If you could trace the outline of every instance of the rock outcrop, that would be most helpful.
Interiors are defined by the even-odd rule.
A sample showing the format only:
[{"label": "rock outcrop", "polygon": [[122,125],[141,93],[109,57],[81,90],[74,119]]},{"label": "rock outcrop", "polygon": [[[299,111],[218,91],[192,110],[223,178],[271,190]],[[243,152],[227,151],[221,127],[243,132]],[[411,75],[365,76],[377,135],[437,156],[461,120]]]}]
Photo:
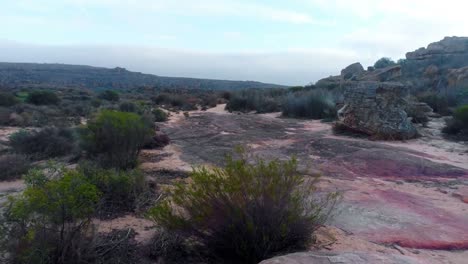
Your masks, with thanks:
[{"label": "rock outcrop", "polygon": [[407,102],[405,100],[408,94],[408,89],[400,83],[392,82],[381,82],[359,81],[357,82],[348,82],[344,84],[344,105],[338,112],[339,119],[338,124],[352,130],[364,133],[377,138],[390,139],[407,139],[417,137],[417,130],[413,125],[405,110]]},{"label": "rock outcrop", "polygon": [[424,91],[431,90],[435,92],[447,91],[456,92],[460,87],[460,82],[467,84],[468,60],[468,37],[446,37],[443,40],[429,44],[427,48],[421,48],[415,51],[406,53],[406,59],[402,64],[402,79],[415,90],[422,90]]},{"label": "rock outcrop", "polygon": [[348,66],[344,69],[341,72],[341,79],[344,80],[355,80],[358,78],[365,72],[363,66],[358,62],[357,62]]}]

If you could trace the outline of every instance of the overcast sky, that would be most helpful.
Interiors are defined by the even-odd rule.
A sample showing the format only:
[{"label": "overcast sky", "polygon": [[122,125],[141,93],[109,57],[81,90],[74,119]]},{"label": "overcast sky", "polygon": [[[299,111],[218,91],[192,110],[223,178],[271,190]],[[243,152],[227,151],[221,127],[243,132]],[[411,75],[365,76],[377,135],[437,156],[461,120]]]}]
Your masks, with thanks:
[{"label": "overcast sky", "polygon": [[405,53],[439,40],[446,36],[468,36],[468,1],[393,0],[389,1],[369,0],[236,0],[24,0],[0,0],[0,61],[83,64],[97,66],[113,67],[120,66],[130,70],[160,75],[240,80],[252,80],[291,85],[303,85],[337,73],[344,67],[359,60],[366,67],[382,56],[396,59],[403,58]]}]

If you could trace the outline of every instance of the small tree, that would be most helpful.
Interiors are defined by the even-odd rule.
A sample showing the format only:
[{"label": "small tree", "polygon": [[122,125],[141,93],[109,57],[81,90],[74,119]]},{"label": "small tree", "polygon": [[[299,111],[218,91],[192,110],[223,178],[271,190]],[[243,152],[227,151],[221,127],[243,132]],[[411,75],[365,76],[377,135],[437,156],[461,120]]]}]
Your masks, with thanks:
[{"label": "small tree", "polygon": [[181,233],[198,238],[208,251],[220,258],[241,263],[256,263],[279,252],[305,248],[310,241],[311,233],[326,220],[337,197],[336,193],[325,194],[321,199],[317,194],[316,189],[317,178],[307,179],[297,173],[297,164],[295,158],[285,162],[276,160],[268,162],[259,159],[253,164],[248,163],[246,159],[242,158],[237,160],[229,158],[226,167],[209,169],[205,167],[197,168],[192,172],[190,184],[179,183],[169,193],[168,198],[149,211],[149,217],[159,225],[177,234]]},{"label": "small tree", "polygon": [[132,113],[105,110],[100,113],[81,130],[82,145],[89,155],[97,158],[101,165],[108,168],[112,167],[125,169],[135,167],[137,163],[137,159],[141,149],[154,132],[151,126],[139,115]]}]

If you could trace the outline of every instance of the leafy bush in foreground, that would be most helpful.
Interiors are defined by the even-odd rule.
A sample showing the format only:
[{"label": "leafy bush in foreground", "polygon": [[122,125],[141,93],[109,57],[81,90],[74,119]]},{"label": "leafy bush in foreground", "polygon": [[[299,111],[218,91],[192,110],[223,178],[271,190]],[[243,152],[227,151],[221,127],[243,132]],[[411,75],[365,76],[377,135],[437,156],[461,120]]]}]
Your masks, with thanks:
[{"label": "leafy bush in foreground", "polygon": [[332,119],[336,117],[336,109],[334,100],[332,95],[328,92],[324,90],[312,90],[307,92],[292,94],[288,95],[283,105],[283,116],[297,118],[302,118],[321,119],[328,118]]},{"label": "leafy bush in foreground", "polygon": [[76,139],[73,130],[65,128],[48,127],[38,131],[33,131],[21,130],[10,136],[10,144],[15,152],[31,156],[37,159],[58,157],[68,155],[72,153],[76,150]]},{"label": "leafy bush in foreground", "polygon": [[119,168],[123,169],[136,167],[138,154],[148,140],[153,134],[153,130],[150,124],[143,118],[137,114],[124,112],[106,110],[99,113],[97,117],[89,121],[87,125],[81,130],[83,148],[87,151],[89,155],[97,159],[101,165],[107,168]]},{"label": "leafy bush in foreground", "polygon": [[27,187],[22,194],[10,198],[10,203],[1,222],[2,235],[0,239],[2,243],[2,248],[8,250],[10,260],[14,263],[86,263],[89,252],[92,248],[91,226],[91,216],[93,215],[95,206],[99,199],[99,193],[96,187],[86,181],[84,177],[75,171],[66,171],[63,176],[55,179],[50,179],[45,175],[37,171],[33,171],[31,176],[26,178]]},{"label": "leafy bush in foreground", "polygon": [[276,160],[269,162],[258,159],[254,164],[250,164],[243,158],[236,160],[229,157],[226,167],[209,169],[204,166],[193,170],[190,184],[179,183],[169,192],[169,198],[150,210],[148,214],[157,224],[176,234],[184,234],[188,236],[194,236],[202,243],[206,250],[213,253],[216,257],[240,263],[256,263],[277,253],[290,250],[305,248],[310,241],[311,233],[326,220],[337,197],[337,193],[331,193],[318,199],[315,186],[317,179],[306,179],[297,173],[297,164],[295,158],[285,162]]},{"label": "leafy bush in foreground", "polygon": [[8,154],[0,156],[0,181],[11,180],[20,178],[24,174],[29,170],[30,166],[30,161],[26,157],[22,155],[11,154]]}]

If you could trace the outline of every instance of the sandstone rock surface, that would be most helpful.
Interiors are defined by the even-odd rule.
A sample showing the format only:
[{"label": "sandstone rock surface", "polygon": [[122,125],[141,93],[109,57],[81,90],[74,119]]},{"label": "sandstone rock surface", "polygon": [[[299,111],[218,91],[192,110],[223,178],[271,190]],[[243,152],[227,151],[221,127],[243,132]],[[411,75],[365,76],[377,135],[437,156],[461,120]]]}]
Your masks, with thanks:
[{"label": "sandstone rock surface", "polygon": [[400,255],[376,254],[372,254],[361,252],[357,252],[331,253],[327,254],[316,252],[303,252],[301,253],[295,253],[270,259],[260,262],[260,264],[332,264],[336,263],[351,264],[366,264],[383,263],[420,264],[424,263],[414,258]]}]

